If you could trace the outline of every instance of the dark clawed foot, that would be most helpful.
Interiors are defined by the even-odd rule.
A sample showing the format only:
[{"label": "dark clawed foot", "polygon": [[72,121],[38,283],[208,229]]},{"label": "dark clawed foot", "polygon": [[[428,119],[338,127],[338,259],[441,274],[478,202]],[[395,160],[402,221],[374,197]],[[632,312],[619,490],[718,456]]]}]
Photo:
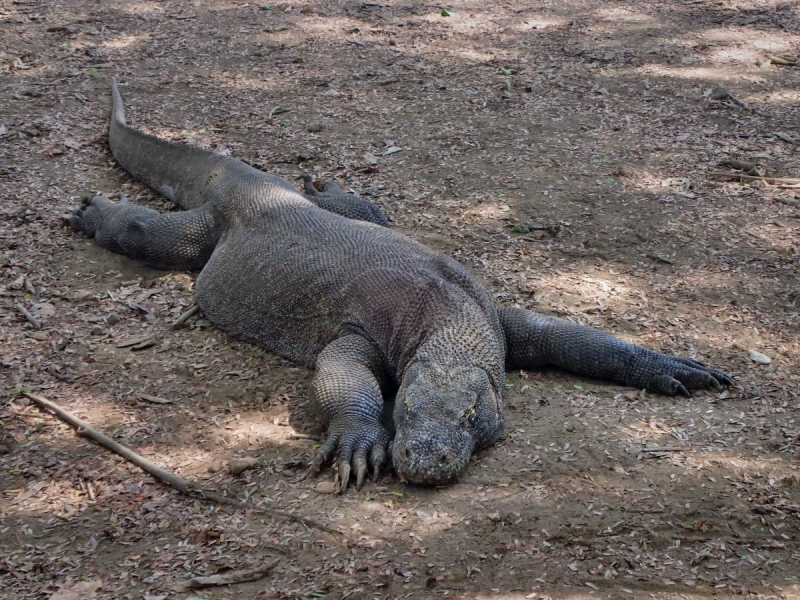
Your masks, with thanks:
[{"label": "dark clawed foot", "polygon": [[373,468],[373,481],[377,481],[387,456],[386,447],[389,441],[389,435],[380,423],[367,423],[363,421],[347,424],[333,422],[330,426],[327,439],[317,452],[311,464],[310,472],[315,475],[321,470],[322,466],[333,458],[332,463],[337,469],[341,480],[340,493],[344,493],[348,486],[351,474],[355,471],[356,479],[356,489],[360,489],[369,467]]},{"label": "dark clawed foot", "polygon": [[65,218],[66,223],[75,230],[80,232],[89,237],[94,237],[101,225],[103,220],[103,213],[116,204],[104,196],[95,196],[93,197],[83,197],[81,206],[76,209],[73,214]]},{"label": "dark clawed foot", "polygon": [[313,183],[313,176],[308,173],[302,173],[299,178],[303,180],[304,186],[304,191],[307,195],[312,196],[316,196],[318,192]]},{"label": "dark clawed foot", "polygon": [[720,371],[709,368],[697,361],[690,359],[660,355],[659,358],[658,373],[649,380],[645,386],[648,390],[669,395],[681,395],[688,398],[692,396],[689,390],[710,388],[716,391],[720,391],[725,387],[733,385],[733,380],[726,374]]}]

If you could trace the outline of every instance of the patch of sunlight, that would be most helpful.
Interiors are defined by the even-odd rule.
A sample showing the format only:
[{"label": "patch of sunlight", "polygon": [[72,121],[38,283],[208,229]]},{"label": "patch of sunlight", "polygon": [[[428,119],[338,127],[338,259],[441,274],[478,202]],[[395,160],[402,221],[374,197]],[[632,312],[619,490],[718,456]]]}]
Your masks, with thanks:
[{"label": "patch of sunlight", "polygon": [[[662,446],[666,436],[669,440],[673,429],[671,426],[652,415],[649,419],[641,419],[625,424],[619,424],[617,427],[621,441],[623,438],[632,443],[653,446]],[[690,449],[688,447],[686,451],[688,453]]]},{"label": "patch of sunlight", "polygon": [[[788,482],[793,485],[797,477],[797,471],[790,460],[782,460],[754,458],[728,452],[714,451],[712,457],[708,457],[714,466],[730,468],[732,472],[749,474],[758,473],[765,477],[768,487],[781,487]],[[704,452],[693,452],[692,454],[696,459],[704,456]]]},{"label": "patch of sunlight", "polygon": [[642,305],[646,306],[650,302],[643,292],[637,288],[626,285],[628,281],[626,276],[619,274],[610,274],[602,279],[595,274],[591,276],[583,274],[579,275],[572,273],[564,273],[551,270],[537,278],[538,286],[543,289],[564,291],[568,293],[577,295],[587,300],[603,300],[628,304],[635,298],[639,300]]},{"label": "patch of sunlight", "polygon": [[564,26],[570,21],[565,18],[558,19],[560,18],[533,18],[523,20],[521,23],[511,26],[511,29],[522,32],[523,31],[527,31],[545,29],[552,27],[557,27]]},{"label": "patch of sunlight", "polygon": [[725,82],[730,80],[729,76],[717,67],[697,67],[687,66],[681,67],[664,65],[656,63],[647,63],[632,70],[639,75],[658,75],[666,77],[689,80],[696,80],[704,82],[713,81]]},{"label": "patch of sunlight", "polygon": [[161,13],[165,9],[156,2],[135,2],[133,3],[123,4],[118,7],[120,11],[133,15],[143,15],[155,13]]},{"label": "patch of sunlight", "polygon": [[[256,76],[249,76],[245,73],[241,72],[221,71],[213,71],[205,73],[205,78],[210,82],[215,82],[224,87],[232,87],[271,94],[274,92],[286,95],[286,78],[278,74],[272,75],[266,74],[260,77]],[[268,96],[264,96],[265,101],[274,102],[275,107],[279,105],[278,96]],[[269,108],[265,111],[268,115]]]},{"label": "patch of sunlight", "polygon": [[793,46],[784,40],[781,40],[776,37],[769,37],[764,39],[754,41],[753,46],[759,50],[768,52],[793,54],[794,52]]},{"label": "patch of sunlight", "polygon": [[123,35],[110,40],[104,41],[101,45],[106,48],[112,50],[120,50],[131,46],[140,42],[146,41],[151,36],[139,35]]},{"label": "patch of sunlight", "polygon": [[[529,593],[523,592],[511,592],[507,593],[497,592],[493,592],[487,595],[480,594],[469,597],[475,600],[522,600],[528,598],[538,598],[549,597],[540,589],[535,592]],[[565,594],[559,587],[558,597],[567,600],[597,600],[599,596],[594,595],[590,592],[584,593]],[[692,600],[693,596],[683,593],[680,598]],[[707,598],[698,595],[696,600],[707,600]]]},{"label": "patch of sunlight", "polygon": [[724,62],[742,64],[755,65],[760,53],[752,48],[719,48],[710,53],[710,60],[716,62]]},{"label": "patch of sunlight", "polygon": [[[253,445],[261,444],[268,439],[270,446],[294,446],[298,443],[288,437],[294,430],[289,426],[283,426],[267,421],[267,417],[262,413],[250,413],[240,418],[228,421],[224,426],[217,429],[215,436],[224,434],[231,439],[231,446],[238,442]],[[209,435],[211,426],[209,423]]]},{"label": "patch of sunlight", "polygon": [[304,20],[301,24],[303,32],[312,33],[323,38],[329,42],[338,38],[341,42],[348,39],[360,38],[361,35],[370,33],[369,29],[366,29],[364,22],[359,20],[345,17],[327,17],[324,19],[312,19]]},{"label": "patch of sunlight", "polygon": [[504,198],[494,202],[485,202],[479,205],[466,208],[460,216],[464,218],[480,218],[484,220],[489,219],[497,219],[503,217],[507,217],[510,211],[509,205],[505,203]]},{"label": "patch of sunlight", "polygon": [[636,12],[631,9],[620,7],[616,7],[602,10],[597,10],[593,12],[593,17],[597,17],[600,20],[610,21],[616,23],[629,23],[646,24],[654,27],[661,25],[661,21],[651,15],[644,13]]}]

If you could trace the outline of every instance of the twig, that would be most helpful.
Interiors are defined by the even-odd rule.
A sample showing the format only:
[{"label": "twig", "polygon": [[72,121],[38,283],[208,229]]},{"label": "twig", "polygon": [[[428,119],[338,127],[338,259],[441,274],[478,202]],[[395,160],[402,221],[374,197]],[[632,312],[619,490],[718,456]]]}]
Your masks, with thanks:
[{"label": "twig", "polygon": [[789,206],[795,207],[796,208],[800,208],[800,202],[798,201],[793,200],[785,198],[776,197],[775,199],[780,202]]},{"label": "twig", "polygon": [[37,329],[41,329],[41,324],[39,320],[35,317],[21,304],[18,303],[14,305],[20,313]]},{"label": "twig", "polygon": [[268,122],[272,122],[273,116],[285,113],[290,112],[290,109],[283,108],[278,106],[270,110],[268,117]]},{"label": "twig", "polygon": [[645,256],[650,259],[655,261],[667,264],[673,264],[672,260],[664,257],[649,253],[645,255]]},{"label": "twig", "polygon": [[711,95],[713,99],[721,101],[727,99],[744,109],[760,116],[771,118],[772,116],[748,105],[748,104],[738,98],[728,90],[721,87],[717,87],[712,90]]},{"label": "twig", "polygon": [[176,329],[180,327],[190,318],[199,312],[199,305],[195,304],[180,315],[177,320],[173,322],[170,328],[172,329]]},{"label": "twig", "polygon": [[785,452],[791,449],[794,445],[800,441],[800,432],[798,432],[788,443],[779,450],[781,452]]},{"label": "twig", "polygon": [[172,402],[171,400],[163,398],[145,394],[140,394],[140,398],[146,401],[158,404],[171,404]]},{"label": "twig", "polygon": [[512,228],[512,232],[517,233],[528,233],[531,231],[547,231],[551,236],[555,236],[562,231],[562,227],[560,223],[549,224],[545,225],[537,225],[525,223],[519,223]]},{"label": "twig", "polygon": [[318,435],[301,433],[294,431],[292,431],[287,434],[288,439],[306,440],[321,441],[322,438]]},{"label": "twig", "polygon": [[754,176],[738,173],[716,172],[711,172],[707,175],[714,177],[723,177],[733,179],[740,179],[750,181],[758,180],[769,183],[792,184],[800,184],[800,179],[794,178],[781,178],[761,176]]},{"label": "twig", "polygon": [[187,586],[191,588],[199,588],[228,585],[240,583],[256,581],[262,578],[274,568],[281,560],[277,559],[269,564],[251,569],[233,571],[218,575],[200,577],[196,577],[187,581]]},{"label": "twig", "polygon": [[643,452],[654,453],[683,451],[688,449],[685,448],[674,446],[650,446],[642,449]]},{"label": "twig", "polygon": [[181,478],[149,461],[135,452],[96,430],[88,424],[45,397],[27,392],[22,394],[41,407],[52,412],[62,420],[75,428],[79,434],[93,440],[137,466],[163,483],[185,495],[210,501],[222,505],[226,505],[238,508],[251,509],[257,512],[285,518],[331,534],[344,535],[312,519],[295,514],[274,509],[256,507],[249,503],[233,499],[211,491],[206,491],[198,488],[192,483]]}]

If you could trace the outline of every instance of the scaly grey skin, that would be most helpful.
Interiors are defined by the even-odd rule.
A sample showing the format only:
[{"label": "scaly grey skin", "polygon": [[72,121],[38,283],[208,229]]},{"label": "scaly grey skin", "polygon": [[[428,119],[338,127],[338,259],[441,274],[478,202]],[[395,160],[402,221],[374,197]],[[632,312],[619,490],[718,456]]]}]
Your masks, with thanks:
[{"label": "scaly grey skin", "polygon": [[384,399],[396,394],[391,461],[402,480],[435,486],[452,482],[464,471],[472,453],[495,442],[503,433],[502,394],[506,369],[526,369],[549,365],[659,393],[689,395],[689,389],[731,385],[729,376],[691,360],[663,355],[619,340],[601,331],[517,308],[495,308],[487,292],[464,266],[387,227],[381,209],[330,184],[317,193],[306,176],[305,196],[284,180],[264,173],[237,160],[195,147],[166,142],[127,126],[115,80],[108,143],[117,162],[133,176],[176,203],[185,212],[162,214],[123,200],[117,204],[104,197],[89,198],[67,222],[105,247],[161,269],[201,270],[196,283],[197,300],[207,317],[221,329],[316,371],[310,387],[311,403],[329,435],[311,463],[314,471],[330,460],[339,465],[343,492],[353,471],[359,488],[370,466],[376,479],[388,456],[390,437],[382,416]]},{"label": "scaly grey skin", "polygon": [[388,221],[381,208],[352,194],[346,193],[334,182],[326,182],[319,191],[314,187],[312,175],[305,173],[300,176],[304,183],[304,191],[307,198],[319,207],[352,219],[367,221],[388,227]]}]

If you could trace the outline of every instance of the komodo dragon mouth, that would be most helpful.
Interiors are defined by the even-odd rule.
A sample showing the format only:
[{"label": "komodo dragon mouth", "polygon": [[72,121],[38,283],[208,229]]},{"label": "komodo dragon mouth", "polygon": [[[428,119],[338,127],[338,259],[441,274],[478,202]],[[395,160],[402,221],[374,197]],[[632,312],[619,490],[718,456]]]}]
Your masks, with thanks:
[{"label": "komodo dragon mouth", "polygon": [[328,182],[319,192],[306,176],[304,194],[287,181],[257,170],[236,159],[193,146],[168,142],[128,127],[116,80],[112,80],[112,107],[108,145],[121,168],[184,210],[162,214],[123,199],[116,203],[102,196],[87,199],[66,222],[104,247],[158,269],[199,271],[195,289],[199,306],[218,328],[317,371],[310,386],[310,402],[329,435],[311,463],[314,471],[330,460],[338,464],[344,492],[353,473],[359,488],[369,468],[377,479],[388,458],[390,437],[383,423],[383,390],[399,385],[395,414],[397,431],[390,458],[400,477],[410,482],[429,485],[449,484],[463,472],[473,451],[495,442],[504,429],[501,399],[506,369],[532,369],[546,365],[663,394],[689,396],[689,389],[720,388],[733,382],[726,374],[690,359],[666,355],[621,341],[599,330],[514,307],[497,307],[476,278],[462,265],[391,229],[381,208]]}]

